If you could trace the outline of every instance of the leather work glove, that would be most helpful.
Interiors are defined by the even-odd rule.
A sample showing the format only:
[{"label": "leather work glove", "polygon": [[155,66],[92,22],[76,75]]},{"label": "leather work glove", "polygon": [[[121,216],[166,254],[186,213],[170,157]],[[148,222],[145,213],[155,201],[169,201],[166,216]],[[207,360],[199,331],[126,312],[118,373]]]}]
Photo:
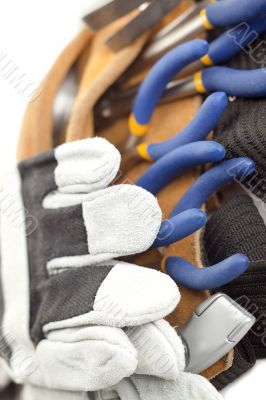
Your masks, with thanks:
[{"label": "leather work glove", "polygon": [[151,377],[134,375],[132,378],[125,379],[111,389],[105,391],[97,392],[81,393],[54,391],[49,391],[45,389],[31,386],[24,386],[18,396],[17,400],[45,400],[48,398],[55,400],[163,400],[171,400],[175,399],[182,400],[221,400],[223,398],[209,382],[204,378],[198,375],[187,373],[181,373],[175,382],[171,382]]},{"label": "leather work glove", "polygon": [[209,382],[204,378],[198,375],[182,372],[178,377],[176,381],[172,382],[167,381],[152,377],[142,376],[134,376],[129,379],[125,379],[113,388],[111,392],[95,395],[94,400],[151,400],[158,399],[170,400],[174,399],[183,400],[220,400],[223,398]]},{"label": "leather work glove", "polygon": [[[159,272],[130,264],[118,258],[146,251],[154,242],[161,226],[161,210],[154,196],[139,187],[128,185],[107,186],[116,176],[120,161],[120,153],[104,139],[95,138],[62,145],[55,150],[21,162],[13,172],[4,176],[1,187],[1,292],[2,308],[1,355],[9,375],[13,381],[53,389],[72,391],[93,391],[112,386],[134,373],[157,376],[166,379],[175,379],[185,366],[185,351],[181,340],[172,328],[162,319],[174,310],[180,298],[179,292],[174,282],[167,276]],[[140,340],[144,336],[151,338],[149,344],[156,352],[156,357],[168,356],[167,362],[158,366],[154,357],[147,361],[142,355],[147,349]],[[11,249],[16,242],[16,253]]]}]

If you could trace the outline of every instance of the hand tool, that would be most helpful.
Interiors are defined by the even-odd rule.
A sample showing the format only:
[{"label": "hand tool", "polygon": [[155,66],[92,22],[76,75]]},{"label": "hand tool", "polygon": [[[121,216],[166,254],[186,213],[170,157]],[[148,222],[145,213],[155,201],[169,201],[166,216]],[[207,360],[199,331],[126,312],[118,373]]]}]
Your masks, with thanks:
[{"label": "hand tool", "polygon": [[[208,163],[215,163],[221,161],[224,157],[225,153],[223,147],[217,143],[209,141],[201,141],[203,142],[192,143],[182,146],[163,157],[149,168],[135,184],[146,189],[153,194],[157,193],[170,182],[188,170],[196,166]],[[157,236],[152,246],[153,248],[166,246],[180,240],[204,226],[206,221],[206,215],[198,207],[191,207],[191,209],[172,216],[169,220],[163,221]]]},{"label": "hand tool", "polygon": [[139,14],[134,18],[124,27],[110,37],[106,42],[113,51],[118,51],[129,45],[140,36],[149,30],[154,26],[177,6],[182,0],[152,0],[148,1],[142,0],[130,0],[129,2],[122,0],[114,0],[114,1],[87,15],[83,19],[92,29],[96,30],[106,25],[127,14],[138,7],[141,6]]},{"label": "hand tool", "polygon": [[142,5],[146,3],[147,5],[147,0],[113,0],[104,5],[83,17],[84,22],[93,30],[97,31],[109,24],[126,15],[130,12]]},{"label": "hand tool", "polygon": [[212,168],[199,177],[187,192],[180,200],[170,216],[174,216],[191,208],[200,208],[207,200],[211,195],[211,194],[216,192],[222,187],[234,181],[242,181],[246,177],[252,174],[255,170],[255,163],[246,157],[238,157],[231,160],[224,161],[219,165]]},{"label": "hand tool", "polygon": [[[119,80],[119,84],[122,85],[128,81],[128,79],[151,63],[149,61],[156,61],[163,54],[169,50],[177,45],[173,40],[172,37],[175,33],[177,29],[184,25],[185,26],[194,18],[209,4],[211,0],[201,0],[203,1],[194,4],[185,11],[171,22],[164,27],[155,34],[147,44],[139,57],[124,73]],[[158,51],[153,60],[143,60],[143,54],[152,46],[161,47],[161,51]],[[195,34],[194,36],[193,33],[187,37],[187,40],[195,38]],[[170,40],[170,45],[167,44]]]},{"label": "hand tool", "polygon": [[149,128],[150,118],[164,91],[168,82],[179,72],[189,64],[199,59],[208,52],[208,43],[203,40],[194,40],[179,46],[168,53],[157,62],[141,85],[136,97],[129,123],[129,128],[131,133],[136,136],[143,136]]},{"label": "hand tool", "polygon": [[207,218],[206,213],[198,209],[189,209],[176,215],[169,219],[163,221],[156,239],[152,247],[157,248],[167,246],[185,238],[186,237],[202,228],[206,224]]},{"label": "hand tool", "polygon": [[[265,74],[266,68],[262,68],[253,70],[239,70],[219,66],[207,68],[206,70],[198,72],[192,77],[182,80],[178,80],[174,83],[171,83],[171,91],[175,88],[178,98],[186,97],[192,93],[203,93],[219,91],[223,91],[230,96],[247,97],[264,97],[266,94],[266,85]],[[164,92],[166,85],[166,81],[171,79],[175,73],[180,71],[177,65],[173,63],[173,54],[182,53],[192,46],[200,46],[199,41],[192,41],[178,47],[178,48],[171,51],[159,60],[152,69],[140,87],[135,100],[132,113],[129,120],[129,124],[130,132],[136,136],[142,136],[148,131],[151,118],[155,108]]]},{"label": "hand tool", "polygon": [[241,339],[245,336],[255,323],[256,321],[255,317],[228,296],[221,293],[214,295],[198,306],[194,312],[190,320],[183,326],[176,331],[183,338],[184,344],[187,350],[187,363],[186,372],[200,373],[219,360],[239,343]]},{"label": "hand tool", "polygon": [[160,143],[155,143],[151,144],[143,143],[137,146],[137,152],[142,158],[148,161],[155,161],[157,160],[171,151],[187,144],[199,141],[204,140],[207,136],[217,125],[220,119],[224,113],[228,105],[228,99],[225,93],[221,92],[216,92],[207,97],[207,98],[192,121],[180,132],[177,135],[170,139]]},{"label": "hand tool", "polygon": [[[266,93],[265,84],[261,79],[265,78],[265,68],[251,71],[249,70],[240,70],[222,67],[211,67],[205,71],[194,74],[193,78],[184,78],[169,82],[166,86],[166,88],[157,104],[163,104],[193,96],[198,93],[205,94],[209,92],[224,91],[230,96],[249,97],[264,97]],[[134,85],[125,92],[121,93],[113,94],[109,97],[103,99],[97,106],[95,111],[97,118],[97,130],[108,124],[112,123],[116,119],[128,115],[134,103],[134,100],[139,87],[138,85]],[[237,76],[237,82],[230,83],[231,78],[233,81]],[[248,82],[246,88],[243,84]],[[226,85],[222,85],[225,81]],[[143,135],[146,133],[144,130]]]},{"label": "hand tool", "polygon": [[54,100],[53,115],[54,124],[53,135],[53,142],[56,146],[60,143],[61,137],[60,137],[67,123],[69,117],[71,113],[77,91],[77,72],[74,67],[72,67],[59,88]]},{"label": "hand tool", "polygon": [[[153,246],[158,247],[166,246],[172,243],[179,225],[175,223],[174,217],[178,215],[185,219],[186,215],[183,212],[194,209],[199,210],[209,197],[221,187],[238,179],[251,175],[255,169],[254,162],[247,158],[238,158],[236,159],[224,162],[203,174],[192,186],[178,203],[171,215],[165,230],[168,233],[161,239],[159,234]],[[249,263],[247,257],[242,254],[236,254],[222,262],[208,268],[199,269],[195,267],[190,263],[178,257],[167,257],[163,260],[162,269],[168,273],[177,283],[194,290],[205,290],[219,287],[222,282],[229,282],[236,278],[247,270]],[[203,143],[212,147],[216,144],[212,142],[198,142],[183,146],[161,158],[143,174],[135,184],[144,188],[154,194],[158,193],[164,186],[187,169],[189,163],[190,167],[200,164],[201,157],[197,154],[202,151]],[[173,162],[173,156],[178,162]]]},{"label": "hand tool", "polygon": [[212,141],[199,141],[194,143],[190,143],[173,150],[161,158],[149,167],[136,183],[137,185],[142,187],[154,194],[158,193],[163,187],[182,174],[187,170],[199,165],[205,164],[210,161],[214,163],[223,160],[225,153],[223,147],[217,143]]},{"label": "hand tool", "polygon": [[212,0],[203,0],[201,1],[193,4],[181,14],[177,16],[174,20],[169,23],[164,27],[157,32],[152,38],[148,45],[148,46],[160,39],[166,36],[177,28],[181,26],[182,24],[186,23],[199,14],[201,10],[207,6],[211,1]]},{"label": "hand tool", "polygon": [[201,9],[200,13],[196,16],[167,35],[156,41],[146,48],[141,55],[134,67],[135,72],[137,68],[137,64],[141,68],[148,63],[157,58],[165,52],[204,31],[205,30],[211,30],[217,27],[222,27],[233,26],[245,21],[249,21],[266,13],[266,4],[264,0],[222,0],[224,1],[215,2],[215,4],[209,4],[205,9]]},{"label": "hand tool", "polygon": [[[222,262],[208,268],[198,269],[190,263],[178,257],[166,257],[163,261],[163,268],[177,283],[194,290],[202,290],[216,288],[218,281],[230,282],[238,276],[242,274],[248,268],[249,264],[247,257],[242,254],[235,254]],[[170,218],[185,212],[191,208],[199,208],[207,201],[210,196],[221,188],[237,179],[242,179],[252,174],[255,170],[255,165],[249,158],[237,158],[232,160],[226,161],[204,173],[191,187],[180,200],[175,208],[172,212]]]},{"label": "hand tool", "polygon": [[222,34],[216,39],[209,44],[209,52],[201,60],[190,65],[181,72],[188,74],[201,70],[204,66],[207,67],[214,65],[224,64],[240,53],[247,45],[250,45],[257,39],[259,35],[266,31],[266,15],[262,15],[248,22],[244,22],[228,30]]},{"label": "hand tool", "polygon": [[[208,67],[225,63],[238,54],[248,45],[251,45],[258,35],[266,31],[266,16],[261,16],[247,23],[245,22],[225,32],[209,44],[209,51],[201,59],[194,62],[189,65],[182,70],[179,75],[190,75],[200,70],[204,67]],[[97,116],[98,125],[104,124],[129,113],[134,101],[134,97],[140,85],[136,84],[125,87],[116,87],[114,91],[111,91],[104,96],[98,104],[95,111]],[[187,96],[194,94],[194,89],[189,86],[189,80],[185,79],[179,81],[179,91],[177,91],[175,81],[168,83],[165,91],[160,101],[160,105],[166,103],[176,100],[181,97],[183,92],[187,92]],[[128,77],[128,72],[125,73]]]},{"label": "hand tool", "polygon": [[180,132],[174,137],[164,142],[152,144],[143,143],[127,151],[124,155],[121,166],[121,172],[124,174],[140,161],[141,159],[145,159],[147,161],[153,161],[157,160],[171,151],[177,149],[186,144],[204,140],[211,131],[216,127],[227,107],[228,103],[227,96],[220,91],[209,96],[203,104],[194,118],[187,127]]},{"label": "hand tool", "polygon": [[125,47],[129,45],[140,36],[151,29],[153,27],[177,6],[182,0],[152,0],[147,6],[147,7],[142,10],[138,16],[137,16],[124,27],[122,28],[107,40],[107,44],[113,51],[118,51]]}]

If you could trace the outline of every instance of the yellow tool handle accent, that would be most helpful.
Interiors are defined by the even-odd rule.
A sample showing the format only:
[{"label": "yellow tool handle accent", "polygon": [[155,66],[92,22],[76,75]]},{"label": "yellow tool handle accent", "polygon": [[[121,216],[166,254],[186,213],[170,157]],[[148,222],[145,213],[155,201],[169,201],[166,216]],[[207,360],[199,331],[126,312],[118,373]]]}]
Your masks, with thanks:
[{"label": "yellow tool handle accent", "polygon": [[137,151],[141,158],[147,161],[153,161],[151,157],[148,152],[148,145],[147,143],[143,143],[138,146],[137,147]]},{"label": "yellow tool handle accent", "polygon": [[207,54],[200,59],[203,64],[208,67],[213,65],[214,64],[212,60],[208,54]]},{"label": "yellow tool handle accent", "polygon": [[195,89],[196,89],[198,93],[203,93],[203,94],[207,92],[207,91],[203,83],[202,77],[202,73],[201,71],[194,74],[194,79]]},{"label": "yellow tool handle accent", "polygon": [[202,9],[204,10],[201,10],[200,15],[201,18],[204,26],[207,30],[211,30],[215,28],[214,27],[209,21],[207,16],[206,9]]},{"label": "yellow tool handle accent", "polygon": [[129,119],[129,129],[132,135],[133,134],[135,136],[140,137],[145,135],[149,129],[150,125],[149,124],[145,125],[139,124],[136,120],[134,115],[132,113]]},{"label": "yellow tool handle accent", "polygon": [[161,270],[162,272],[166,273],[166,265],[167,257],[168,256],[164,257],[163,258],[161,261]]}]

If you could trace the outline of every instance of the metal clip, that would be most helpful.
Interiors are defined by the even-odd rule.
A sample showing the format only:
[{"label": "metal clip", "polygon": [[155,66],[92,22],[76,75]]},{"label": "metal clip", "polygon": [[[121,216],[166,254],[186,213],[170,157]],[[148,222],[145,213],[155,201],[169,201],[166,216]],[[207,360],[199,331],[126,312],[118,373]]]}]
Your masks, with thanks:
[{"label": "metal clip", "polygon": [[200,373],[222,358],[232,349],[236,346],[249,331],[256,321],[255,317],[243,308],[228,296],[224,294],[219,293],[206,300],[195,310],[191,318],[186,325],[176,331],[181,337],[187,350],[187,365],[186,372]]}]

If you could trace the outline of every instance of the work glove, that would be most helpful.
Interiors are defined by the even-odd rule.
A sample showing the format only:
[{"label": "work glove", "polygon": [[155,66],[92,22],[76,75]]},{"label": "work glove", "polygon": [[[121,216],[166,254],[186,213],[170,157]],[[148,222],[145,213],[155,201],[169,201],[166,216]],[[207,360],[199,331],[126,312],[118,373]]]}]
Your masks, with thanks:
[{"label": "work glove", "polygon": [[25,385],[21,390],[16,400],[45,400],[48,398],[55,400],[139,400],[171,400],[175,399],[182,400],[220,400],[223,398],[209,382],[201,376],[182,372],[176,380],[171,382],[152,377],[134,375],[133,377],[124,379],[116,386],[103,391],[86,393],[78,392],[53,391],[38,387],[29,386]]},{"label": "work glove", "polygon": [[[159,321],[174,310],[180,299],[178,290],[174,282],[164,274],[124,262],[122,257],[146,251],[154,242],[161,226],[161,211],[155,198],[143,189],[129,185],[107,187],[117,174],[120,161],[119,152],[104,139],[95,138],[63,145],[55,150],[22,162],[12,173],[6,174],[2,181],[1,250],[1,295],[3,303],[1,340],[3,344],[1,354],[9,374],[14,381],[54,389],[74,391],[92,391],[111,386],[136,372],[173,380],[184,367],[185,355],[181,340],[167,323]],[[153,360],[144,364],[140,353],[145,350],[138,341],[144,332],[152,337],[151,343],[158,346],[158,355],[170,354],[170,360],[166,367],[158,368]],[[140,327],[127,334],[121,328]]]},{"label": "work glove", "polygon": [[210,383],[204,378],[198,375],[182,372],[174,382],[167,381],[152,377],[142,376],[134,376],[129,379],[125,379],[113,388],[113,396],[99,397],[94,399],[97,400],[109,399],[112,400],[159,400],[171,400],[175,399],[182,400],[220,400],[223,398]]}]

